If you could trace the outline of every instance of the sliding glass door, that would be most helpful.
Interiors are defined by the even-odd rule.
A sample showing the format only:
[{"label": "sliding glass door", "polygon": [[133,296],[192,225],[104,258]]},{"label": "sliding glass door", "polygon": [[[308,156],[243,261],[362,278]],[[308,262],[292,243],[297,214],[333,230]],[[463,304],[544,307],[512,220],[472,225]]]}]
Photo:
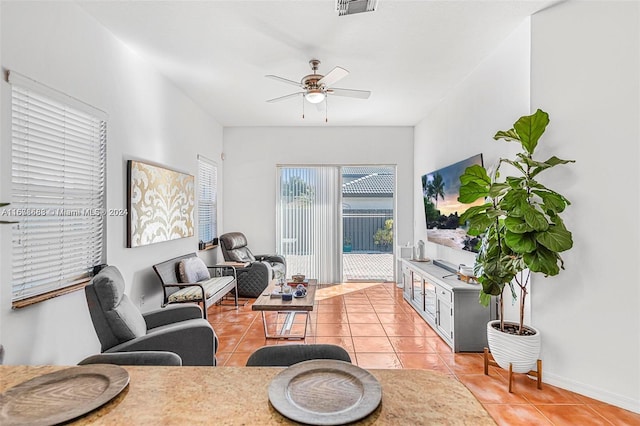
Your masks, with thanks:
[{"label": "sliding glass door", "polygon": [[343,266],[343,281],[364,281],[368,282],[393,281],[394,216],[395,166],[346,166],[341,168],[342,180]]},{"label": "sliding glass door", "polygon": [[287,273],[289,277],[293,274],[302,273],[323,283],[336,283],[341,281],[341,256],[340,187],[340,166],[314,166],[310,167],[278,166],[278,190],[276,236],[277,236],[278,252],[284,254],[287,260]]},{"label": "sliding glass door", "polygon": [[278,166],[276,238],[279,252],[287,258],[287,276],[300,273],[324,283],[334,283],[350,281],[363,281],[376,282],[393,280],[395,166]]}]

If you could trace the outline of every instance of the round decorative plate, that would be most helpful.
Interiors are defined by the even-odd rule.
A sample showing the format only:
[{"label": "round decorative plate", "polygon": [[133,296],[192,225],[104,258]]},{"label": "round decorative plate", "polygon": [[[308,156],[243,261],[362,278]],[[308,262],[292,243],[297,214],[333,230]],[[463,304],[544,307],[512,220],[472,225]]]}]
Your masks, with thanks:
[{"label": "round decorative plate", "polygon": [[277,375],[269,385],[269,400],[276,410],[289,419],[311,425],[339,425],[354,422],[371,414],[380,405],[382,394],[381,387],[377,379],[367,371],[348,362],[324,359],[307,361],[292,365]]},{"label": "round decorative plate", "polygon": [[64,422],[85,414],[103,405],[119,394],[129,384],[129,373],[123,368],[117,365],[99,364],[73,367],[40,376],[19,384],[9,389],[0,396],[0,422],[3,426],[16,425],[52,425]]}]

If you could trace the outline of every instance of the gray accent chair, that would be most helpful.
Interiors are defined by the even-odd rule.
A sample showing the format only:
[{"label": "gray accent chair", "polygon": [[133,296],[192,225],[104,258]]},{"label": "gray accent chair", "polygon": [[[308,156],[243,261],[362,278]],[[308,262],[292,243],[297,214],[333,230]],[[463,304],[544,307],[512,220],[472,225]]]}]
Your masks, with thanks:
[{"label": "gray accent chair", "polygon": [[242,297],[258,297],[264,290],[272,279],[286,278],[286,262],[283,256],[274,254],[268,255],[254,255],[247,246],[247,240],[245,235],[239,232],[231,232],[223,234],[219,238],[220,244],[223,256],[225,261],[245,263],[249,263],[248,267],[240,268],[236,268],[238,287],[238,294]]},{"label": "gray accent chair", "polygon": [[165,308],[141,314],[124,292],[125,284],[120,271],[114,266],[107,266],[94,276],[90,284],[85,287],[85,293],[92,321],[101,345],[101,352],[106,353],[145,351],[164,351],[173,352],[181,358],[183,365],[200,366],[216,366],[215,354],[218,346],[218,339],[212,327],[202,316],[202,309],[195,304],[171,305]]},{"label": "gray accent chair", "polygon": [[337,345],[325,344],[290,344],[285,345],[277,345],[261,347],[251,354],[247,361],[246,366],[260,367],[287,367],[300,362],[318,359],[328,359],[344,361],[351,363],[351,359],[347,351],[343,348]]},{"label": "gray accent chair", "polygon": [[129,365],[144,366],[182,366],[182,360],[180,356],[172,352],[160,351],[136,351],[133,352],[103,353],[89,356],[78,363],[78,365],[101,364]]}]

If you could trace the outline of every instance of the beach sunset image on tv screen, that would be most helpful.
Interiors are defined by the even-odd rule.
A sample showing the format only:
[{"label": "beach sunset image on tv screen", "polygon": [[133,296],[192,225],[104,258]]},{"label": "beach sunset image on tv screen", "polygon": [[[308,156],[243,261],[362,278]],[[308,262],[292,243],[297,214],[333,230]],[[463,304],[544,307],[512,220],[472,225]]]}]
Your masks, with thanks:
[{"label": "beach sunset image on tv screen", "polygon": [[485,202],[481,199],[472,204],[461,204],[457,199],[459,195],[460,181],[459,177],[463,174],[466,168],[475,164],[482,165],[482,154],[478,154],[469,158],[422,176],[423,203],[425,211],[428,241],[454,248],[475,252],[478,238],[467,235],[465,224],[459,223],[459,216],[471,206],[480,205]]}]

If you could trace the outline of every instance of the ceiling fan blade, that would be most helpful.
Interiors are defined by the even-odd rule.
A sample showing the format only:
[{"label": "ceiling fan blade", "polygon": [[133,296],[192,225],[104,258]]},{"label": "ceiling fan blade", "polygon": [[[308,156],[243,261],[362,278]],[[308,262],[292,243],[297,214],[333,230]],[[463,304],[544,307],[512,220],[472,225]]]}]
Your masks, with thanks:
[{"label": "ceiling fan blade", "polygon": [[318,85],[324,85],[325,87],[329,87],[349,74],[349,71],[343,68],[339,67],[335,67],[335,68],[322,78],[318,81]]},{"label": "ceiling fan blade", "polygon": [[275,98],[268,100],[265,102],[272,103],[295,97],[300,95],[304,93],[305,92],[298,92]]},{"label": "ceiling fan blade", "polygon": [[300,82],[297,82],[292,80],[277,76],[273,75],[266,75],[265,77],[269,78],[286,83],[294,85],[298,87],[302,87]]},{"label": "ceiling fan blade", "polygon": [[340,96],[357,98],[362,99],[368,99],[372,92],[369,91],[337,88],[333,88],[327,91],[327,92],[333,95]]}]

